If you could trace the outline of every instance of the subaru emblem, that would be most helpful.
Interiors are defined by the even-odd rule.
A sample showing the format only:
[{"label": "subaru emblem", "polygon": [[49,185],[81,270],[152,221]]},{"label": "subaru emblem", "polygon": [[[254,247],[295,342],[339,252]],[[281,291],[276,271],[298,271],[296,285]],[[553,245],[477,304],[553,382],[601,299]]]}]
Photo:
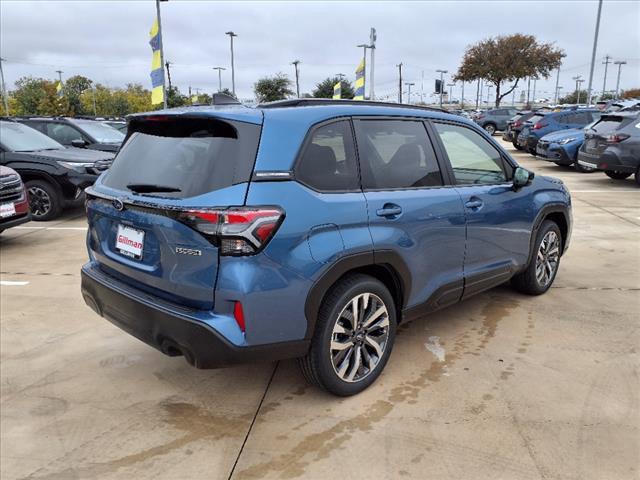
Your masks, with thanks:
[{"label": "subaru emblem", "polygon": [[112,202],[113,205],[116,210],[120,211],[124,210],[124,203],[119,199],[113,199]]}]

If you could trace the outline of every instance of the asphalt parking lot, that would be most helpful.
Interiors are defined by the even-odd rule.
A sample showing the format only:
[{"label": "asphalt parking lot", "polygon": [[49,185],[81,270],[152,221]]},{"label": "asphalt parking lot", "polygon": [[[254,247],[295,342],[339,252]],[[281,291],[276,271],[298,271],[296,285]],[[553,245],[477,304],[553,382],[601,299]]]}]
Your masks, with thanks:
[{"label": "asphalt parking lot", "polygon": [[638,351],[640,336],[640,191],[632,180],[614,181],[600,173],[582,174],[513,152],[521,164],[537,173],[561,177],[572,191],[574,206],[573,238],[553,288],[546,295],[532,299],[503,286],[401,328],[388,367],[375,385],[358,396],[340,400],[306,385],[293,360],[204,371],[193,369],[181,358],[168,358],[96,316],[81,300],[79,270],[86,257],[84,241],[86,228],[82,210],[71,211],[56,222],[30,224],[4,232],[0,238],[1,477],[6,479],[171,478],[281,478],[586,479],[631,479],[640,476],[640,392]]}]

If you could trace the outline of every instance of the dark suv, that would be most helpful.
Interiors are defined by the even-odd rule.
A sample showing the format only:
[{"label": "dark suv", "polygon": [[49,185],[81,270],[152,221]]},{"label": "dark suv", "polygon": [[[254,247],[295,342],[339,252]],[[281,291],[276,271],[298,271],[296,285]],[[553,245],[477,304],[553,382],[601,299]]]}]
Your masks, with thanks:
[{"label": "dark suv", "polygon": [[115,153],[119,148],[125,137],[124,133],[100,121],[79,118],[59,117],[29,117],[25,118],[17,118],[18,121],[38,130],[63,145]]},{"label": "dark suv", "polygon": [[71,147],[67,148],[52,139],[21,123],[10,121],[0,121],[0,164],[13,168],[20,174],[26,185],[33,220],[52,220],[60,214],[65,206],[71,206],[82,203],[84,188],[93,184],[98,175],[109,167],[113,158],[113,153]]},{"label": "dark suv", "polygon": [[518,113],[518,110],[514,108],[498,108],[489,110],[478,115],[474,119],[474,121],[487,131],[491,136],[497,131],[504,131],[507,127],[507,122]]},{"label": "dark suv", "polygon": [[314,99],[277,102],[258,108],[231,106],[175,109],[130,116],[128,138],[111,167],[87,192],[89,262],[82,267],[82,293],[86,303],[100,315],[168,355],[183,355],[195,367],[206,368],[242,361],[299,357],[305,378],[337,395],[350,395],[363,390],[377,378],[389,358],[398,324],[418,318],[510,280],[519,291],[538,296],[552,285],[571,234],[571,198],[561,180],[535,176],[517,164],[486,132],[467,119],[433,110],[399,105]]}]

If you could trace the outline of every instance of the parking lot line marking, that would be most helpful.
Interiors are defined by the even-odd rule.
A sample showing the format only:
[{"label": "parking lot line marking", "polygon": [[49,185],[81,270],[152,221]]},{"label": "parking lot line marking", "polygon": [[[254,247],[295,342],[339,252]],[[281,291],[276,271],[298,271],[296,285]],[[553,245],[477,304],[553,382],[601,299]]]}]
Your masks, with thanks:
[{"label": "parking lot line marking", "polygon": [[640,191],[638,190],[630,190],[632,189],[626,190],[628,189],[622,190],[575,190],[569,189],[570,194],[571,193],[624,193],[637,193]]},{"label": "parking lot line marking", "polygon": [[28,285],[29,283],[29,281],[9,281],[1,280],[0,282],[0,286],[21,286]]}]

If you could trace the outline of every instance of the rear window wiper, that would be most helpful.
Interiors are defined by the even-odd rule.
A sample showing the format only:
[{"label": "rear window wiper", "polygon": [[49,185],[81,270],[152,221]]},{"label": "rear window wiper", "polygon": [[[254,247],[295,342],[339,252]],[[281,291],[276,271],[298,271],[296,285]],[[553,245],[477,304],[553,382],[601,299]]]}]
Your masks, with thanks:
[{"label": "rear window wiper", "polygon": [[181,192],[180,188],[169,186],[163,185],[149,184],[136,183],[125,185],[128,189],[136,193],[142,193],[165,192]]}]

